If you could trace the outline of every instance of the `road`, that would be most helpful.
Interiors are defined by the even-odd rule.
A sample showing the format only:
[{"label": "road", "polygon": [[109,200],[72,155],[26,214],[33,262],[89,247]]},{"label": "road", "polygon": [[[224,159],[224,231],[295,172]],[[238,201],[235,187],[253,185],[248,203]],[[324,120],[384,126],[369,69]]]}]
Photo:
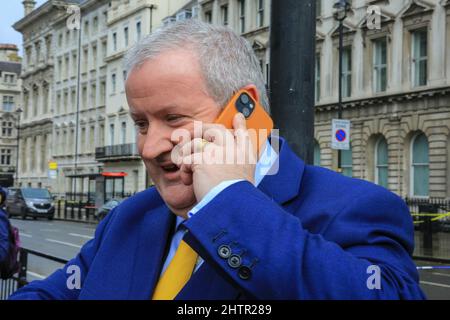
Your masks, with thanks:
[{"label": "road", "polygon": [[[419,270],[420,282],[421,287],[425,293],[428,299],[433,300],[450,300],[450,269],[436,269],[434,270]],[[450,267],[450,263],[446,265],[432,262],[419,261],[415,261],[418,266],[423,266]]]},{"label": "road", "polygon": [[[20,235],[23,247],[68,260],[74,257],[79,251],[83,244],[93,238],[96,225],[73,222],[38,220],[27,220],[11,219],[12,224],[20,229]],[[27,276],[28,280],[35,280],[42,279],[46,277],[62,266],[61,264],[42,258],[33,255],[29,255],[28,260],[28,272]]]},{"label": "road", "polygon": [[[33,220],[26,220],[12,219],[12,224],[19,228],[23,247],[27,248],[68,260],[74,257],[79,251],[83,244],[93,238],[96,225],[81,223],[61,221]],[[450,300],[450,269],[444,270],[419,270],[420,280],[420,284],[428,299]],[[45,259],[30,255],[28,262],[28,280],[34,280],[43,279],[62,266],[61,264],[49,261]],[[442,264],[420,261],[416,261],[417,266],[443,266]]]}]

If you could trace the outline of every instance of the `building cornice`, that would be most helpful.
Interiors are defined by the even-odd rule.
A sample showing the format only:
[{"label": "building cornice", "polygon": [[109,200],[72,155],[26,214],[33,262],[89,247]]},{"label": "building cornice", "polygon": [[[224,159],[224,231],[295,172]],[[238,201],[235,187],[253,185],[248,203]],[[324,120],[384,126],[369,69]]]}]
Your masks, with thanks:
[{"label": "building cornice", "polygon": [[13,28],[17,31],[22,32],[27,26],[31,24],[38,19],[48,13],[53,9],[54,3],[53,5],[53,0],[50,0],[31,12],[31,13],[27,15],[15,23],[13,24]]},{"label": "building cornice", "polygon": [[[359,107],[363,107],[369,105],[398,102],[415,100],[424,98],[431,97],[438,95],[442,96],[446,95],[450,95],[450,86],[445,86],[443,87],[427,88],[425,89],[405,92],[375,96],[360,99],[348,100],[344,101],[342,105],[344,109],[347,109]],[[339,105],[336,101],[332,103],[320,104],[315,105],[315,109],[319,112],[337,110]]]},{"label": "building cornice", "polygon": [[157,9],[157,5],[150,3],[147,2],[139,5],[133,8],[122,13],[118,13],[113,16],[112,13],[119,12],[118,8],[113,9],[109,9],[108,12],[107,26],[109,27],[115,23],[124,19],[142,10],[147,9]]}]

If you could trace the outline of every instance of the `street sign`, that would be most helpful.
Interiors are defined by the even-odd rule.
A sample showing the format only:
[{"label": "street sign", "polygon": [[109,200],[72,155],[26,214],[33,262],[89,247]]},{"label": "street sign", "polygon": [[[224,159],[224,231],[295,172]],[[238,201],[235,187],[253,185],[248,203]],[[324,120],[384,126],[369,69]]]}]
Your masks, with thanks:
[{"label": "street sign", "polygon": [[332,138],[331,148],[337,150],[350,150],[350,120],[334,119],[332,121],[332,128],[331,132]]},{"label": "street sign", "polygon": [[57,162],[51,161],[49,161],[49,170],[57,170],[58,167]]}]

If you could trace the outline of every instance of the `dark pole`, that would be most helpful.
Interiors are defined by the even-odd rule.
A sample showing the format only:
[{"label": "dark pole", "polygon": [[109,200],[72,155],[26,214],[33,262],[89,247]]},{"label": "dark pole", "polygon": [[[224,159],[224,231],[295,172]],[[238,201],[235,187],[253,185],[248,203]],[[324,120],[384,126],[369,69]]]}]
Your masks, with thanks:
[{"label": "dark pole", "polygon": [[73,192],[75,195],[77,188],[77,176],[76,178],[77,173],[78,151],[78,137],[79,121],[80,99],[80,92],[81,70],[81,39],[82,27],[81,10],[80,12],[79,37],[78,38],[78,57],[77,61],[78,65],[77,76],[77,104],[76,117],[75,140],[75,144],[74,167],[74,188]]},{"label": "dark pole", "polygon": [[270,38],[270,84],[269,88],[271,103],[272,117],[275,123],[275,128],[280,128],[280,135],[287,139],[288,143],[293,149],[305,162],[310,164],[313,162],[314,120],[314,74],[316,21],[315,0],[285,0],[283,1],[272,1]]},{"label": "dark pole", "polygon": [[[340,20],[339,23],[339,77],[338,82],[339,86],[339,90],[338,97],[339,95],[338,108],[338,119],[342,119],[342,81],[343,59],[343,20]],[[339,148],[338,153],[338,172],[342,172],[341,164],[342,158],[342,152]]]},{"label": "dark pole", "polygon": [[[342,119],[343,106],[342,103],[342,87],[343,65],[343,34],[344,28],[343,23],[347,16],[347,14],[350,9],[350,4],[345,0],[338,0],[332,7],[337,10],[334,14],[334,18],[339,22],[339,63],[338,86],[338,119]],[[342,150],[338,149],[338,172],[342,172]]]},{"label": "dark pole", "polygon": [[20,120],[21,112],[24,111],[20,108],[18,108],[16,112],[17,112],[18,116],[17,129],[17,134],[16,153],[16,165],[15,169],[16,187],[20,186],[19,185],[18,164],[19,166],[19,150],[20,132]]}]

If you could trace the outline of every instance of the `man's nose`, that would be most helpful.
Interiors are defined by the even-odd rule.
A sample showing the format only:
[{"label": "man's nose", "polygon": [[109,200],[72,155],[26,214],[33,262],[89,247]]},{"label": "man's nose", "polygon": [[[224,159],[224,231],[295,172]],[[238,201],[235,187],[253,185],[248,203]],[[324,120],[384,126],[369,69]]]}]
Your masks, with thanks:
[{"label": "man's nose", "polygon": [[152,128],[148,130],[146,135],[139,138],[143,140],[141,146],[142,146],[141,153],[141,157],[145,160],[150,160],[155,159],[159,156],[172,150],[174,145],[171,141],[170,136],[170,132],[162,128],[158,128],[157,126],[153,126]]}]

